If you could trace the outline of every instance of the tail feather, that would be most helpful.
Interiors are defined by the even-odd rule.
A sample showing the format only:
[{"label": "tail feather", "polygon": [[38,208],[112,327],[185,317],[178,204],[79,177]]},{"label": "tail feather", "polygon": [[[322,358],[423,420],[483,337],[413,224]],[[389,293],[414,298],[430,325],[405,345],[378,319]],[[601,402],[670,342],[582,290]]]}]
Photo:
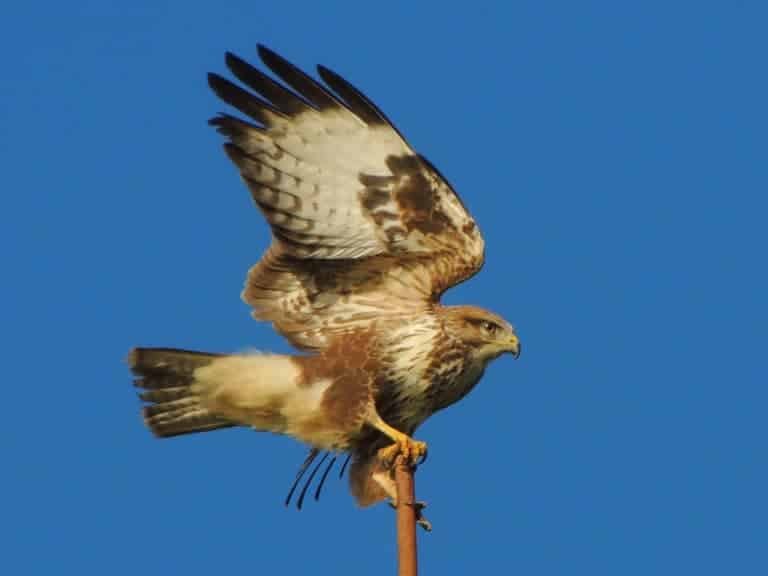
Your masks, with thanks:
[{"label": "tail feather", "polygon": [[149,403],[143,407],[143,415],[146,424],[157,437],[167,437],[234,426],[237,424],[210,414],[200,403],[200,399],[193,386],[195,380],[194,373],[196,369],[207,365],[221,355],[166,348],[136,348],[129,353],[128,362],[132,371],[137,377],[134,381],[135,386],[143,390],[139,395],[140,399]]},{"label": "tail feather", "polygon": [[153,402],[157,403],[164,402],[168,402],[184,398],[188,393],[186,387],[172,387],[163,389],[147,390],[139,394],[140,399],[146,402]]}]

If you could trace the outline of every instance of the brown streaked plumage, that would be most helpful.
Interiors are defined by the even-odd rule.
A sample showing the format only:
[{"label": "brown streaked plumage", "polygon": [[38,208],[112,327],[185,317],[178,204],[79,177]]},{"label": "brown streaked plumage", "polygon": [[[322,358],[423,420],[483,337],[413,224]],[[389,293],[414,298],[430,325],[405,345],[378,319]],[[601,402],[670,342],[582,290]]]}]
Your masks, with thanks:
[{"label": "brown streaked plumage", "polygon": [[[273,231],[273,244],[249,272],[242,295],[257,319],[268,321],[305,355],[292,356],[264,354],[218,355],[170,349],[136,348],[128,358],[143,400],[145,422],[155,434],[162,437],[240,425],[288,435],[312,446],[287,499],[322,452],[346,453],[351,457],[350,480],[352,492],[362,506],[396,495],[388,464],[400,452],[415,460],[425,455],[427,446],[410,438],[418,426],[433,413],[458,401],[477,384],[488,362],[505,352],[519,355],[519,342],[512,327],[497,315],[473,306],[444,306],[439,303],[442,292],[475,274],[483,264],[484,243],[478,227],[450,185],[425,158],[416,153],[376,106],[338,75],[323,67],[317,68],[325,87],[262,45],[258,55],[281,83],[230,53],[226,57],[227,66],[246,89],[214,73],[208,76],[213,92],[251,120],[223,113],[210,121],[228,140],[223,144]],[[299,506],[313,478],[326,461],[327,453],[314,466],[299,498]],[[315,498],[337,457],[333,455],[320,477]]]}]

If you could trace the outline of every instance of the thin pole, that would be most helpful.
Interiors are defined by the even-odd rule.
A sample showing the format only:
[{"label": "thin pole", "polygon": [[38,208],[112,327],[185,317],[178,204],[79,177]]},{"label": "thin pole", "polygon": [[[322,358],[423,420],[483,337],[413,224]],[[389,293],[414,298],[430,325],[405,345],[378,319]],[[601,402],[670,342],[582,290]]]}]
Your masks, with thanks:
[{"label": "thin pole", "polygon": [[398,456],[395,462],[395,479],[397,490],[397,507],[396,511],[397,523],[398,563],[398,576],[417,576],[418,571],[417,566],[416,519],[414,476],[414,468],[405,461],[402,456]]}]

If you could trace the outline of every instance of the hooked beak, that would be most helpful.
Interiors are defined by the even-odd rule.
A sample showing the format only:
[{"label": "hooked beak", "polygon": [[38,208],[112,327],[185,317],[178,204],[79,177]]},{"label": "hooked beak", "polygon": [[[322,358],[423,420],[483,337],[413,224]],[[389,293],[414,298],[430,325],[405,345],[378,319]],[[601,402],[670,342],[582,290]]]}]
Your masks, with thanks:
[{"label": "hooked beak", "polygon": [[509,339],[506,350],[516,359],[520,357],[521,346],[520,342],[517,336],[513,334]]}]

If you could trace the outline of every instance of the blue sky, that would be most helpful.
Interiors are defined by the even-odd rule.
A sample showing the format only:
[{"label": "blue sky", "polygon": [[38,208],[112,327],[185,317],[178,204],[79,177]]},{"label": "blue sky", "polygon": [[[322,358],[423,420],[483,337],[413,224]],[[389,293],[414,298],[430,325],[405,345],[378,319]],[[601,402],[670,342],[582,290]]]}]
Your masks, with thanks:
[{"label": "blue sky", "polygon": [[394,574],[394,514],[385,506],[357,511],[344,483],[331,478],[321,501],[298,512],[281,503],[305,449],[290,440],[236,429],[158,442],[144,429],[123,357],[133,345],[159,345],[218,351],[290,349],[268,326],[253,323],[238,296],[246,270],[266,248],[270,235],[205,120],[225,108],[206,88],[205,72],[222,71],[225,49],[254,60],[256,42],[263,42],[306,69],[320,62],[344,75],[376,101],[406,135],[452,182],[481,226],[489,248],[483,273],[446,295],[448,303],[475,303],[499,312],[516,325],[524,345],[521,360],[499,359],[467,400],[431,419],[417,435],[431,444],[430,460],[417,474],[418,496],[427,501],[435,532],[419,537],[423,573],[593,574],[766,574],[768,463],[766,459],[766,215],[767,167],[766,10],[760,2],[518,2],[448,6],[446,2],[390,3],[371,8],[356,4],[135,2],[7,3],[0,10],[3,69],[0,152],[4,209],[0,213],[4,302],[3,518],[2,572],[11,574],[102,573]]}]

